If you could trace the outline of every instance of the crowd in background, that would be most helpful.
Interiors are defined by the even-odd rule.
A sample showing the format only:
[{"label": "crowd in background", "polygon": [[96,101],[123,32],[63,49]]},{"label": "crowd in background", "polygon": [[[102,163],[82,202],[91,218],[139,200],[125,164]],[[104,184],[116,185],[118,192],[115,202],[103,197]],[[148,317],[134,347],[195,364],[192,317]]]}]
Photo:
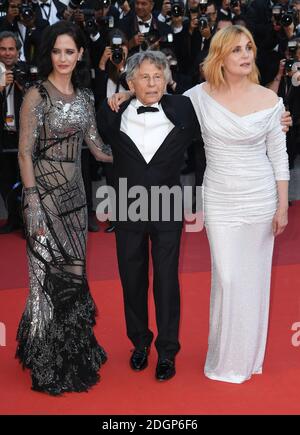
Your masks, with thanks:
[{"label": "crowd in background", "polygon": [[[108,0],[63,0],[38,0],[34,1],[10,0],[0,0],[0,192],[8,210],[8,222],[0,229],[0,233],[10,232],[22,225],[18,204],[21,189],[17,159],[19,112],[24,93],[28,87],[38,80],[39,46],[45,27],[61,20],[69,20],[78,24],[84,31],[89,47],[90,69],[90,86],[94,93],[96,108],[106,97],[127,88],[125,74],[127,57],[140,50],[155,49],[163,51],[169,60],[172,73],[167,89],[168,93],[181,94],[193,86],[204,81],[202,65],[208,51],[212,37],[221,28],[235,24],[246,26],[252,33],[258,48],[257,60],[261,84],[274,90],[284,101],[286,108],[292,113],[293,125],[287,134],[287,146],[290,168],[293,168],[295,159],[300,150],[300,87],[296,86],[300,81],[293,80],[300,69],[300,0],[278,0],[274,3],[270,0],[218,0],[214,1],[198,0],[119,0],[115,2]],[[98,231],[98,226],[93,214],[92,181],[104,173],[109,182],[110,172],[108,165],[97,163],[86,148],[82,151],[82,168],[87,197],[90,231]],[[196,166],[196,184],[201,186],[205,165],[203,145],[197,141],[189,147],[183,173],[193,172]],[[110,225],[107,230],[114,230]]]}]

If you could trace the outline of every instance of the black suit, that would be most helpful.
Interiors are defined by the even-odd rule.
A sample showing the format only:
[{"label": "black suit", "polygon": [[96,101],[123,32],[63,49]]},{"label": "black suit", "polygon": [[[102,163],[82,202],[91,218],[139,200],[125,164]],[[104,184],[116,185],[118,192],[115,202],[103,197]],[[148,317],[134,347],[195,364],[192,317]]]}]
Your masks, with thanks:
[{"label": "black suit", "polygon": [[[178,337],[180,306],[180,301],[178,275],[178,264],[182,221],[175,221],[173,206],[171,206],[170,221],[164,222],[160,216],[158,221],[116,221],[116,236],[119,270],[123,288],[127,331],[128,336],[136,348],[142,348],[150,345],[154,335],[148,328],[148,267],[149,239],[152,243],[151,249],[154,275],[153,286],[158,334],[155,344],[160,358],[173,358],[180,348]],[[180,95],[176,96],[165,95],[161,98],[161,103],[164,113],[174,126],[148,164],[146,162],[136,146],[126,134],[120,131],[121,117],[129,102],[122,105],[119,113],[113,113],[105,102],[97,113],[97,122],[100,133],[105,140],[111,144],[114,158],[113,168],[115,188],[118,196],[118,183],[120,178],[126,178],[128,190],[134,186],[144,186],[149,193],[152,186],[167,186],[171,188],[175,186],[180,186],[180,172],[184,158],[184,153],[192,138],[200,133],[195,113],[189,98]],[[148,199],[148,211],[152,205]]]}]

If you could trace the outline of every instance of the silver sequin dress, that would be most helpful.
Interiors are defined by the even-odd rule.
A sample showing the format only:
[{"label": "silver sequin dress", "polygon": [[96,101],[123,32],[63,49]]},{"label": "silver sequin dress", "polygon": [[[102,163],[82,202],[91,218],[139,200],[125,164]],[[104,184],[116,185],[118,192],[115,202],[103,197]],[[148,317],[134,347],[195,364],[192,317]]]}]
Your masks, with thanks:
[{"label": "silver sequin dress", "polygon": [[242,383],[253,375],[262,372],[266,344],[268,325],[270,284],[274,237],[272,231],[272,220],[277,208],[277,191],[276,180],[289,180],[288,156],[286,152],[285,135],[280,124],[280,118],[284,108],[281,98],[274,107],[244,116],[238,116],[225,108],[207,94],[201,84],[184,93],[190,97],[199,121],[205,146],[207,165],[204,177],[204,217],[211,253],[212,275],[210,309],[210,325],[208,349],[204,372],[207,377],[216,380],[235,383]]},{"label": "silver sequin dress", "polygon": [[[18,345],[17,356],[26,368],[31,369],[33,389],[59,395],[65,391],[85,391],[99,380],[98,369],[106,356],[102,347],[98,344],[93,332],[95,321],[96,308],[88,287],[86,275],[86,257],[87,213],[85,192],[81,172],[81,147],[84,140],[92,152],[95,148],[102,149],[103,144],[96,128],[93,97],[88,89],[77,89],[72,96],[63,94],[50,82],[46,81],[30,89],[25,96],[20,115],[20,149],[26,147],[31,149],[36,183],[44,216],[46,232],[40,235],[27,235],[27,247],[30,281],[30,292],[17,334]],[[24,201],[24,217],[26,223],[28,210]]]}]

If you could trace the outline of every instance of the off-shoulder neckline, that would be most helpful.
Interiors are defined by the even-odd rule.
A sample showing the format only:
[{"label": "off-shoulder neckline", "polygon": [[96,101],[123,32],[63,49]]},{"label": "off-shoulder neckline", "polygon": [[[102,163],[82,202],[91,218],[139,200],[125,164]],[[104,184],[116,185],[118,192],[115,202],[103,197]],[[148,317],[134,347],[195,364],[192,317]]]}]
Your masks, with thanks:
[{"label": "off-shoulder neckline", "polygon": [[260,114],[266,112],[272,111],[281,103],[282,99],[283,98],[279,97],[277,102],[274,106],[264,109],[249,113],[250,114],[243,115],[239,115],[233,112],[217,101],[212,97],[205,91],[203,86],[205,82],[199,85],[199,87],[203,93],[219,107],[224,111],[230,114],[231,115],[236,117],[240,119],[243,119],[253,115]]}]

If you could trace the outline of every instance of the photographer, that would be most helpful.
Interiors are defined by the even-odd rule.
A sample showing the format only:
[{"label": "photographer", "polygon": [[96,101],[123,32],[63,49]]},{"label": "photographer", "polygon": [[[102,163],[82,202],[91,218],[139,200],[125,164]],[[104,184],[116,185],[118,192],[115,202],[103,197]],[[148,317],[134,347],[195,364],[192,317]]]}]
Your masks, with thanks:
[{"label": "photographer", "polygon": [[119,17],[119,11],[111,4],[111,0],[87,0],[83,2],[79,0],[70,0],[69,6],[73,11],[73,20],[85,30],[88,34],[92,36],[92,40],[97,38],[98,34],[107,39],[109,33],[113,28],[118,27]]},{"label": "photographer", "polygon": [[22,0],[8,0],[7,13],[5,16],[0,18],[0,31],[10,31],[16,33],[22,44],[20,51],[20,59],[31,64],[36,63],[37,50],[41,40],[42,30],[49,24],[46,20],[37,17],[35,11],[35,6],[30,2],[23,3]]},{"label": "photographer", "polygon": [[38,19],[43,19],[47,21],[49,25],[55,24],[57,21],[65,19],[66,20],[70,19],[71,15],[70,11],[65,4],[58,0],[38,0],[36,4],[35,12]]},{"label": "photographer", "polygon": [[[259,48],[268,36],[274,29],[274,23],[272,17],[273,15],[272,10],[275,5],[271,0],[253,0],[249,5],[246,15],[247,22],[249,30],[251,31],[254,37],[256,43]],[[288,5],[288,0],[278,0],[275,4],[283,7],[283,8],[287,9]]]},{"label": "photographer", "polygon": [[128,46],[130,55],[141,50],[152,49],[158,49],[168,45],[172,47],[172,43],[168,41],[168,36],[172,31],[168,25],[159,21],[159,20],[152,15],[152,11],[155,3],[151,0],[135,0],[134,7],[134,11],[120,21],[119,27],[124,33],[129,41]]},{"label": "photographer", "polygon": [[128,89],[124,74],[126,61],[128,54],[127,42],[124,34],[119,30],[117,29],[112,31],[109,38],[110,44],[106,46],[99,63],[98,68],[95,73],[95,91],[96,105],[99,105],[106,98],[108,98],[115,93]]},{"label": "photographer", "polygon": [[228,20],[232,20],[233,16],[233,12],[231,6],[231,1],[229,0],[222,0],[221,5],[222,6],[218,9],[218,13],[217,20],[223,20],[224,18]]},{"label": "photographer", "polygon": [[[190,20],[189,25],[189,32],[191,36],[191,57],[194,61],[200,53],[208,53],[209,48],[212,37],[216,30],[216,16],[211,14],[216,14],[216,9],[214,3],[210,4],[205,0],[201,0],[197,8],[190,8],[189,11]],[[210,14],[209,16],[207,12],[209,7]]]},{"label": "photographer", "polygon": [[20,212],[13,188],[20,179],[17,155],[18,148],[19,124],[19,112],[23,97],[23,84],[18,81],[20,74],[16,72],[26,68],[23,63],[18,61],[21,44],[15,34],[11,32],[5,31],[0,33],[0,61],[4,64],[6,69],[5,76],[5,86],[0,86],[0,142],[1,146],[0,153],[0,192],[6,206],[7,207],[8,217],[6,224],[0,228],[0,234],[8,233],[20,227],[22,223]]},{"label": "photographer", "polygon": [[119,11],[111,4],[111,0],[87,0],[83,2],[80,0],[70,0],[69,7],[72,11],[72,20],[76,23],[83,29],[87,36],[87,40],[89,41],[89,48],[91,64],[94,69],[97,69],[100,58],[105,48],[106,42],[108,39],[109,32],[114,28],[118,26],[119,18]]},{"label": "photographer", "polygon": [[266,50],[271,50],[276,49],[282,56],[285,53],[289,40],[293,39],[295,35],[296,21],[296,17],[292,9],[286,9],[279,5],[277,5],[272,8],[272,15],[271,19],[272,27],[270,31],[262,42],[260,48]]},{"label": "photographer", "polygon": [[[95,94],[96,106],[99,107],[104,100],[111,97],[115,93],[124,91],[129,89],[127,83],[124,71],[128,53],[127,41],[125,35],[118,29],[114,29],[109,36],[109,45],[105,47],[103,54],[100,59],[98,67],[95,73],[95,88],[94,92]],[[104,170],[107,185],[109,186],[113,185],[113,169],[111,164],[102,163]],[[114,225],[112,222],[108,222],[108,226],[105,230],[105,232],[109,233],[114,231]]]},{"label": "photographer", "polygon": [[183,0],[164,0],[162,6],[160,14],[158,16],[158,20],[163,23],[167,23],[170,27],[173,34],[173,48],[166,48],[167,50],[172,49],[177,59],[177,63],[178,71],[184,74],[188,74],[190,70],[191,60],[190,46],[189,23],[188,19],[185,15],[185,6]]},{"label": "photographer", "polygon": [[[277,73],[266,86],[271,89],[284,99],[285,105],[291,113],[293,120],[293,124],[287,134],[287,151],[289,159],[289,167],[291,170],[294,166],[294,162],[299,149],[300,107],[300,97],[298,81],[295,81],[295,76],[299,74],[298,69],[300,66],[299,60],[297,56],[297,52],[300,48],[299,42],[295,39],[290,41],[289,41],[287,49],[285,53],[285,58],[280,60],[279,67],[277,63]],[[272,71],[272,65],[268,62],[268,72]]]}]

